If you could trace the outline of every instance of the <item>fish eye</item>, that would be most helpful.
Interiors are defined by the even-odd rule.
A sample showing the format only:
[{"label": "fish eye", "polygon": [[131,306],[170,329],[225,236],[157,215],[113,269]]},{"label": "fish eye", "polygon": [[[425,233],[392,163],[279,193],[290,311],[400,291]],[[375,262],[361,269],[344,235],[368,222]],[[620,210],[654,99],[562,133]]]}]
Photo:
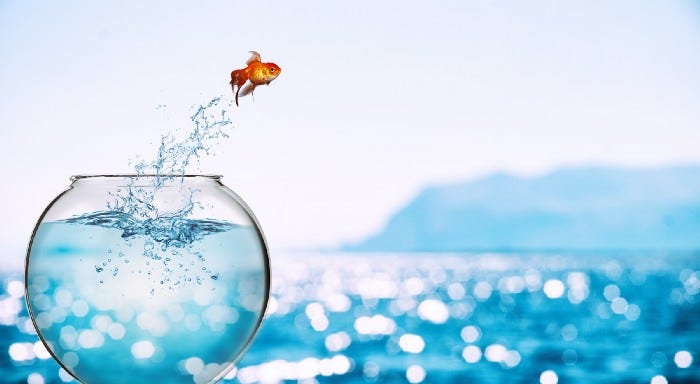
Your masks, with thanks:
[{"label": "fish eye", "polygon": [[270,67],[270,71],[273,72],[275,72],[275,68],[274,67]]}]

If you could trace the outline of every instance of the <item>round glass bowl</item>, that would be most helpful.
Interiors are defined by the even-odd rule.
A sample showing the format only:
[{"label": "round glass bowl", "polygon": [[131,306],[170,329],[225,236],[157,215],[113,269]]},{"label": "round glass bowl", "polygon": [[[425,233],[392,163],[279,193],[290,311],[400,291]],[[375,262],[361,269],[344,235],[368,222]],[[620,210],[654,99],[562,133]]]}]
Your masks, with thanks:
[{"label": "round glass bowl", "polygon": [[29,312],[42,342],[65,370],[83,383],[209,383],[223,378],[250,343],[262,320],[269,294],[269,264],[267,247],[259,225],[248,207],[236,194],[222,184],[218,176],[101,175],[73,177],[71,186],[48,205],[35,228],[28,250],[25,275]]}]

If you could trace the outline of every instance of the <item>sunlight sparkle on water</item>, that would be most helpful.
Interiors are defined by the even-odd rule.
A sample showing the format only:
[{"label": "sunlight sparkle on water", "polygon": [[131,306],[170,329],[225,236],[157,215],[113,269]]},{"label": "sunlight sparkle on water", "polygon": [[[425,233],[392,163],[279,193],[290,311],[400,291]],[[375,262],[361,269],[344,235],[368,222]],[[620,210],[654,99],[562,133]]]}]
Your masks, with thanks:
[{"label": "sunlight sparkle on water", "polygon": [[108,335],[114,340],[120,340],[125,336],[126,332],[125,327],[120,323],[114,323],[110,324],[107,330]]},{"label": "sunlight sparkle on water", "polygon": [[23,297],[24,295],[24,291],[25,287],[23,282],[15,280],[8,282],[6,290],[9,295],[14,298],[18,299]]},{"label": "sunlight sparkle on water", "polygon": [[51,356],[49,352],[41,341],[36,341],[33,346],[33,351],[36,357],[42,360],[46,360],[51,358]]},{"label": "sunlight sparkle on water", "polygon": [[153,356],[155,352],[155,347],[150,341],[145,340],[139,341],[131,345],[131,352],[135,359],[145,359],[149,358]]},{"label": "sunlight sparkle on water", "polygon": [[337,293],[325,297],[324,303],[327,308],[330,312],[335,312],[339,313],[346,312],[350,309],[352,304],[350,300],[347,295],[341,293]]},{"label": "sunlight sparkle on water", "polygon": [[449,285],[447,290],[449,298],[453,300],[455,300],[454,301],[463,299],[465,295],[466,291],[463,285],[455,282]]},{"label": "sunlight sparkle on water", "polygon": [[81,331],[78,336],[78,342],[82,348],[88,349],[92,349],[101,347],[104,343],[104,338],[103,334],[98,331],[90,329]]},{"label": "sunlight sparkle on water", "polygon": [[475,326],[466,326],[461,330],[460,335],[463,340],[467,343],[472,343],[477,341],[480,337],[481,336],[481,332],[479,328]]},{"label": "sunlight sparkle on water", "polygon": [[423,367],[419,365],[412,365],[407,368],[406,373],[406,377],[409,382],[414,384],[423,382],[426,376],[426,373]]},{"label": "sunlight sparkle on water", "polygon": [[425,285],[421,279],[416,277],[412,277],[404,281],[403,286],[406,291],[409,295],[415,296],[419,295],[423,293],[425,289]]},{"label": "sunlight sparkle on water", "polygon": [[608,301],[612,301],[616,298],[620,297],[621,292],[618,286],[614,284],[610,284],[605,287],[603,292],[604,296]]},{"label": "sunlight sparkle on water", "polygon": [[425,342],[421,336],[413,334],[405,334],[400,337],[399,342],[399,346],[404,352],[417,354],[422,352],[425,346]]},{"label": "sunlight sparkle on water", "polygon": [[492,344],[485,348],[484,354],[487,360],[491,362],[502,362],[506,357],[508,353],[507,349],[503,345],[499,344]]},{"label": "sunlight sparkle on water", "polygon": [[493,289],[490,283],[484,281],[480,281],[474,286],[473,293],[475,298],[480,301],[485,301],[491,296]]},{"label": "sunlight sparkle on water", "polygon": [[192,375],[195,375],[201,372],[205,365],[201,358],[197,357],[192,357],[183,361],[181,367],[186,372]]},{"label": "sunlight sparkle on water", "polygon": [[46,383],[44,378],[41,374],[37,373],[33,373],[28,376],[27,380],[27,384],[42,384]]},{"label": "sunlight sparkle on water", "polygon": [[65,383],[74,382],[74,380],[72,376],[66,371],[62,368],[60,368],[58,374],[60,380]]},{"label": "sunlight sparkle on water", "polygon": [[690,367],[693,361],[693,358],[689,351],[682,350],[677,352],[674,357],[674,361],[676,365],[680,368],[686,368]]},{"label": "sunlight sparkle on water", "polygon": [[557,384],[558,382],[558,377],[556,373],[554,371],[550,370],[545,370],[547,371],[542,372],[540,376],[540,383],[543,384]]},{"label": "sunlight sparkle on water", "polygon": [[76,353],[71,351],[64,354],[61,360],[65,366],[69,368],[73,368],[78,365],[80,360],[77,354]]},{"label": "sunlight sparkle on water", "polygon": [[306,358],[297,362],[292,362],[284,360],[275,360],[260,364],[241,368],[237,371],[236,376],[241,383],[246,384],[261,382],[262,383],[276,383],[285,380],[303,380],[312,379],[317,376],[345,375],[352,367],[352,362],[345,355],[336,355],[331,358],[318,359],[316,358]]},{"label": "sunlight sparkle on water", "polygon": [[393,334],[396,328],[396,324],[393,319],[380,315],[375,315],[371,317],[363,316],[356,319],[354,323],[354,327],[358,334],[363,335],[388,335]]},{"label": "sunlight sparkle on water", "polygon": [[449,318],[449,314],[447,306],[441,301],[433,299],[429,299],[421,302],[418,307],[418,314],[420,318],[431,322],[435,324],[442,324],[446,322]]},{"label": "sunlight sparkle on water", "polygon": [[379,374],[380,370],[379,365],[372,361],[369,361],[365,362],[362,369],[363,369],[363,375],[365,379],[369,379],[371,380],[376,379],[376,378]]},{"label": "sunlight sparkle on water", "polygon": [[18,362],[34,360],[35,356],[34,349],[34,344],[30,343],[14,343],[10,345],[8,352],[10,356],[13,360]]},{"label": "sunlight sparkle on water", "polygon": [[578,334],[577,328],[572,324],[567,324],[561,328],[561,335],[563,340],[566,341],[572,341],[576,339]]},{"label": "sunlight sparkle on water", "polygon": [[565,287],[562,281],[557,279],[551,279],[546,281],[543,287],[544,292],[547,297],[551,299],[556,299],[562,297],[565,291]]},{"label": "sunlight sparkle on water", "polygon": [[351,343],[351,338],[346,332],[342,331],[340,332],[331,334],[325,337],[325,345],[327,350],[331,352],[337,352],[346,349]]},{"label": "sunlight sparkle on water", "polygon": [[469,345],[463,349],[462,356],[464,360],[468,363],[475,363],[481,360],[482,354],[481,349],[478,347],[473,345]]}]

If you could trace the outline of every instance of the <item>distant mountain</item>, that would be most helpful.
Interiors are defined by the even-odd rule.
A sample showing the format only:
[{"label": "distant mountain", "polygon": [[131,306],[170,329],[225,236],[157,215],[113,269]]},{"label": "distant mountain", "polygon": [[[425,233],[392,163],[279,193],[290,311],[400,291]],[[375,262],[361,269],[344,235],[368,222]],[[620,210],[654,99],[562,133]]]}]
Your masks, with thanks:
[{"label": "distant mountain", "polygon": [[350,251],[437,251],[557,249],[585,250],[590,249],[700,249],[700,166],[685,166],[650,169],[630,169],[595,167],[564,169],[539,177],[530,178],[501,173],[463,183],[427,187],[408,204],[391,217],[382,231],[358,243],[342,247]]}]

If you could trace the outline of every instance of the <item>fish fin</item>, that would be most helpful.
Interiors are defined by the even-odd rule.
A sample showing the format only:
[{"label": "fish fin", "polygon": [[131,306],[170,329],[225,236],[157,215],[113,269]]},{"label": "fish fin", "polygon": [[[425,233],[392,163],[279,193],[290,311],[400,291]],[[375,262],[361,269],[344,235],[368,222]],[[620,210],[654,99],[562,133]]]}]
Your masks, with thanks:
[{"label": "fish fin", "polygon": [[258,53],[254,51],[250,51],[251,55],[251,56],[246,62],[246,64],[249,64],[253,62],[261,62],[261,57]]},{"label": "fish fin", "polygon": [[240,95],[241,97],[250,94],[252,94],[256,86],[254,83],[250,82],[247,82],[242,88],[241,90],[239,87]]},{"label": "fish fin", "polygon": [[[230,84],[233,91],[235,95],[235,101],[237,106],[239,105],[238,102],[239,93],[243,84],[247,81],[247,78],[244,70],[240,69],[232,71]],[[236,86],[239,88],[236,90]]]},{"label": "fish fin", "polygon": [[230,82],[232,85],[237,84],[239,87],[248,80],[244,69],[239,69],[231,72],[231,82]]},{"label": "fish fin", "polygon": [[236,92],[235,85],[234,81],[232,80],[230,83],[231,87],[235,97],[235,102],[238,107],[238,92]]}]

